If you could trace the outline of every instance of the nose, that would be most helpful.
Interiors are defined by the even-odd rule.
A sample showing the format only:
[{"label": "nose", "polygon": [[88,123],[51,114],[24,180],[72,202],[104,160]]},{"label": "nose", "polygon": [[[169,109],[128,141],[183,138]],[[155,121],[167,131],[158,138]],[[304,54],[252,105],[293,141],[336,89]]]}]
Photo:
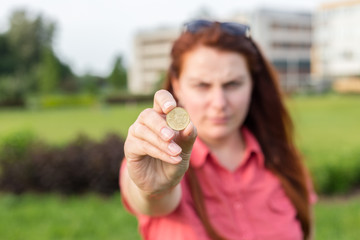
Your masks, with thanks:
[{"label": "nose", "polygon": [[227,102],[225,90],[220,87],[219,88],[215,88],[211,97],[212,99],[212,105],[215,109],[219,110],[223,110],[226,106]]}]

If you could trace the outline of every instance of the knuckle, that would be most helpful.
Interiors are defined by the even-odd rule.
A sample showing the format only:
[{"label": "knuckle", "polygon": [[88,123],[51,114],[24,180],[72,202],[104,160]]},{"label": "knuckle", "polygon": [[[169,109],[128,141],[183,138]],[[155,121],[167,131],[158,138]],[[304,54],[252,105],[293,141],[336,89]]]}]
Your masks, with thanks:
[{"label": "knuckle", "polygon": [[163,95],[168,93],[169,92],[163,89],[161,89],[157,91],[156,92],[154,96],[156,98],[163,96]]},{"label": "knuckle", "polygon": [[135,131],[134,127],[135,129],[135,124],[138,124],[136,122],[134,123],[129,127],[128,132],[128,137],[134,134],[135,133],[134,129]]},{"label": "knuckle", "polygon": [[145,153],[150,156],[152,156],[156,155],[156,152],[152,146],[152,145],[147,142],[142,142],[144,143],[140,145],[141,150]]},{"label": "knuckle", "polygon": [[135,136],[139,136],[142,131],[142,129],[141,131],[143,125],[139,123],[134,123],[132,126],[133,131],[133,135]]},{"label": "knuckle", "polygon": [[136,152],[136,148],[135,150],[133,146],[135,145],[131,139],[127,138],[124,144],[124,154],[126,158],[128,158],[135,154]]},{"label": "knuckle", "polygon": [[143,110],[139,115],[138,119],[143,122],[145,119],[149,118],[150,114],[151,115],[153,111],[151,108],[147,108]]},{"label": "knuckle", "polygon": [[149,114],[153,112],[153,109],[151,108],[148,108],[144,109],[142,113],[145,114]]}]

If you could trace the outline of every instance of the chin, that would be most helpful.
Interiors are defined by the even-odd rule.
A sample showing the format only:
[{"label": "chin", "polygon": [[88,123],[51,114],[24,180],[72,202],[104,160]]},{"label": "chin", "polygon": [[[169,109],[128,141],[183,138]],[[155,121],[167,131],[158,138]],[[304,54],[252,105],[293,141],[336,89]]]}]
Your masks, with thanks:
[{"label": "chin", "polygon": [[216,130],[210,135],[208,135],[211,139],[216,140],[220,140],[224,139],[228,137],[232,134],[233,134],[234,131],[227,129],[228,130],[216,131]]}]

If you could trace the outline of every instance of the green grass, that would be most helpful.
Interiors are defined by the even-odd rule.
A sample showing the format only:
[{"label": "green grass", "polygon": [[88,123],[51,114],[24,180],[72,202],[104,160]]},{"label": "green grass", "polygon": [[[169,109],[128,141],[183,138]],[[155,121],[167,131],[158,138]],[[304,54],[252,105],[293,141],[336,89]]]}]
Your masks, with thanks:
[{"label": "green grass", "polygon": [[44,240],[61,239],[65,240],[72,239],[77,240],[122,239],[127,240],[140,239],[137,230],[137,223],[136,219],[128,214],[121,205],[120,197],[119,193],[110,198],[102,198],[98,196],[91,195],[72,197],[62,197],[58,195],[39,195],[29,194],[18,196],[4,194],[0,194],[0,239],[13,240]]},{"label": "green grass", "polygon": [[126,136],[128,127],[135,121],[137,116],[143,108],[152,106],[150,104],[143,104],[139,105],[124,105],[113,107],[85,108],[70,108],[47,110],[0,110],[0,143],[2,138],[14,132],[21,130],[30,130],[43,139],[54,144],[62,144],[75,138],[79,133],[83,133],[94,139],[99,140],[104,137],[107,132],[114,132]]},{"label": "green grass", "polygon": [[360,150],[360,96],[352,95],[329,95],[325,96],[299,97],[287,101],[295,123],[297,143],[313,176],[317,189],[324,193],[332,193],[347,192],[355,185],[360,186]]},{"label": "green grass", "polygon": [[[300,146],[307,155],[322,155],[332,156],[334,151],[343,153],[347,153],[360,144],[360,132],[359,128],[360,118],[360,96],[332,95],[325,96],[295,97],[287,102],[292,115],[295,121],[297,133],[296,137]],[[121,105],[113,107],[83,108],[72,108],[48,110],[0,110],[0,138],[20,129],[29,129],[33,131],[42,138],[54,143],[58,143],[65,142],[73,138],[80,132],[88,134],[92,138],[99,139],[103,137],[107,132],[112,131],[119,133],[125,136],[130,125],[134,121],[141,110],[147,107],[151,107],[151,103],[147,104],[133,105]]]},{"label": "green grass", "polygon": [[360,195],[347,199],[342,199],[338,198],[325,200],[320,200],[318,204],[315,207],[315,239],[323,240],[346,240],[359,239],[360,233]]},{"label": "green grass", "polygon": [[[48,240],[52,239],[81,240],[117,239],[126,240],[135,240],[140,239],[137,229],[137,224],[136,219],[124,210],[121,204],[119,194],[115,194],[113,197],[107,198],[91,195],[65,198],[58,195],[49,194],[43,195],[26,194],[21,196],[17,196],[6,194],[0,194],[0,239],[13,240]],[[320,199],[319,203],[315,206],[315,239],[338,240],[344,240],[357,239],[360,233],[360,195],[346,200],[342,199],[328,200]]]},{"label": "green grass", "polygon": [[300,146],[305,154],[314,157],[328,157],[334,161],[333,155],[345,155],[352,151],[360,145],[360,96],[328,95],[330,96],[306,97],[298,97],[290,100],[288,104],[295,122],[297,133],[296,137]]}]

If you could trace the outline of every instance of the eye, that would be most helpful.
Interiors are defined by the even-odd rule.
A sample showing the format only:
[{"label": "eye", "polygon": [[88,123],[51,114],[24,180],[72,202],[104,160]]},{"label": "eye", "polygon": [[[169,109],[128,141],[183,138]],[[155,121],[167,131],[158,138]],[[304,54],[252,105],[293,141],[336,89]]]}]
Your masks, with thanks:
[{"label": "eye", "polygon": [[195,86],[199,89],[200,89],[204,90],[209,88],[210,86],[210,84],[202,82],[199,83]]},{"label": "eye", "polygon": [[244,83],[241,81],[237,80],[235,81],[231,81],[224,84],[224,88],[227,89],[234,89],[239,87]]}]

